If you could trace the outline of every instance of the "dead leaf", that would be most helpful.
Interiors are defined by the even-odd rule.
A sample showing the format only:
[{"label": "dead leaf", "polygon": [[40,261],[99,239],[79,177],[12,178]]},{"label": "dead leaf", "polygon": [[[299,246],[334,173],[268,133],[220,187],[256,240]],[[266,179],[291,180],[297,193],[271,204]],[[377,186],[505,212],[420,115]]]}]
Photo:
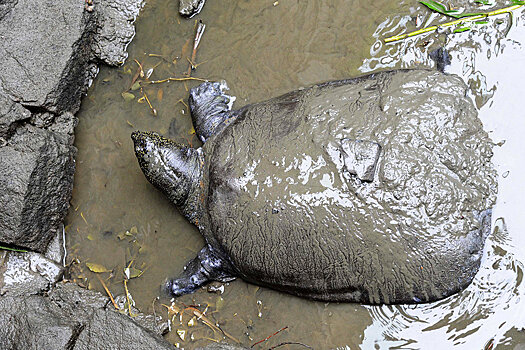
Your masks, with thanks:
[{"label": "dead leaf", "polygon": [[91,263],[87,262],[89,263],[85,263],[89,270],[90,270],[95,273],[100,273],[109,272],[112,270],[109,270],[102,265],[101,264]]},{"label": "dead leaf", "polygon": [[132,101],[135,97],[135,95],[129,92],[124,92],[121,94],[125,101],[127,102]]}]

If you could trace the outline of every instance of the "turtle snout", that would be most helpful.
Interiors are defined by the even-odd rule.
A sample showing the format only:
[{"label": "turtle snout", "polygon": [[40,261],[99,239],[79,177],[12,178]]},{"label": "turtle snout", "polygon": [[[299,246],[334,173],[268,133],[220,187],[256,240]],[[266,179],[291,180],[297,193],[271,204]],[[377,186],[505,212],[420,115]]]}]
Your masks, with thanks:
[{"label": "turtle snout", "polygon": [[134,131],[131,135],[132,141],[133,139],[135,152],[138,156],[143,156],[147,149],[148,142],[150,138],[149,134],[145,132],[138,131]]},{"label": "turtle snout", "polygon": [[134,131],[133,133],[132,131],[131,137],[136,147],[139,144],[144,143],[145,133],[140,131]]}]

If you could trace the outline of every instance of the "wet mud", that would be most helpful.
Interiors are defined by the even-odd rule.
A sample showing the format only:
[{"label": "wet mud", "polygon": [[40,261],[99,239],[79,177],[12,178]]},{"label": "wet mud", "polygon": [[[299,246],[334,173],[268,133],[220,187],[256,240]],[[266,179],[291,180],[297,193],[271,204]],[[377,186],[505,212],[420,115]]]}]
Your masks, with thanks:
[{"label": "wet mud", "polygon": [[[466,290],[439,302],[415,306],[364,306],[356,304],[314,302],[236,280],[210,294],[206,289],[177,299],[178,304],[195,305],[232,337],[249,346],[285,327],[289,327],[256,347],[270,347],[286,341],[296,341],[318,348],[431,348],[437,346],[469,349],[490,346],[512,348],[522,340],[523,278],[524,243],[520,233],[525,227],[519,193],[523,191],[521,153],[525,126],[519,112],[522,101],[518,88],[523,78],[518,67],[524,63],[521,43],[525,38],[522,13],[516,13],[511,25],[507,19],[457,35],[431,34],[386,46],[380,38],[413,28],[415,23],[436,19],[417,4],[409,1],[361,3],[354,1],[257,3],[240,1],[223,2],[209,1],[198,16],[208,25],[200,44],[193,76],[213,80],[225,79],[236,97],[236,107],[271,98],[301,87],[375,71],[396,68],[435,68],[428,53],[443,45],[448,49],[452,62],[443,69],[463,77],[486,130],[496,145],[493,158],[499,185],[498,200],[493,211],[493,233],[487,240],[479,272]],[[187,108],[178,100],[188,98],[188,89],[199,82],[174,82],[152,85],[144,89],[157,113],[155,117],[146,103],[137,103],[141,92],[133,89],[134,100],[123,100],[122,92],[128,89],[138,66],[131,59],[136,58],[147,69],[155,67],[151,80],[181,75],[189,69],[186,57],[191,56],[194,21],[179,18],[174,1],[148,1],[137,23],[137,36],[129,48],[130,60],[121,69],[102,69],[82,104],[75,144],[79,149],[71,209],[67,220],[68,262],[73,262],[71,279],[105,293],[99,281],[85,263],[97,263],[112,271],[100,275],[114,295],[124,294],[125,269],[131,264],[126,285],[132,298],[141,311],[168,315],[168,310],[155,300],[164,279],[179,274],[183,266],[205,245],[199,233],[162,194],[146,181],[136,161],[129,135],[134,129],[155,130],[182,143],[198,146]],[[181,323],[178,316],[173,319],[172,330],[166,337],[170,341],[192,349],[220,339],[233,340],[200,322],[191,323],[193,315],[184,314]]]}]

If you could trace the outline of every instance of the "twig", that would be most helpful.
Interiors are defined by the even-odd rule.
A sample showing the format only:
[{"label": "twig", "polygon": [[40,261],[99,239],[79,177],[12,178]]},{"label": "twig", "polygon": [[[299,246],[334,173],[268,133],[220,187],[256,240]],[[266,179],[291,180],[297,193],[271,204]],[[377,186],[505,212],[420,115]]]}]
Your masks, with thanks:
[{"label": "twig", "polygon": [[82,212],[80,214],[83,220],[86,224],[87,225],[89,225]]},{"label": "twig", "polygon": [[126,296],[127,301],[128,305],[129,316],[133,318],[131,310],[131,305],[129,297],[129,293],[127,285],[127,279],[124,279],[124,284]]},{"label": "twig", "polygon": [[191,71],[196,67],[193,62],[195,62],[198,47],[202,38],[202,36],[205,30],[206,26],[202,21],[198,21],[200,22],[196,22],[196,31],[193,48],[192,54],[187,73],[187,76],[190,77],[191,75]]},{"label": "twig", "polygon": [[132,78],[132,79],[128,88],[126,91],[131,89],[131,88],[135,83],[139,76],[140,75],[142,74],[142,76],[144,75],[142,67],[142,64],[135,59],[134,60],[137,64],[139,66],[136,73],[135,74]]},{"label": "twig", "polygon": [[137,60],[135,58],[134,60],[137,64],[139,67],[139,73],[140,77],[144,77],[143,65]]},{"label": "twig", "polygon": [[313,349],[313,348],[305,344],[298,342],[283,342],[270,348],[267,350],[272,350],[285,345],[299,345],[309,349]]},{"label": "twig", "polygon": [[148,105],[151,111],[154,116],[157,116],[157,112],[155,108],[153,108],[153,107],[143,88],[140,89],[142,90],[140,90]]},{"label": "twig", "polygon": [[239,340],[231,335],[227,332],[223,330],[220,326],[216,325],[214,325],[206,316],[205,318],[204,312],[202,312],[198,309],[194,307],[189,306],[187,307],[186,307],[180,311],[181,315],[186,311],[190,311],[193,315],[197,317],[197,320],[199,320],[202,322],[215,332],[215,331],[219,331],[225,336],[230,339],[239,344],[240,342]]},{"label": "twig", "polygon": [[509,7],[478,15],[474,16],[461,18],[453,21],[438,25],[436,25],[408,33],[403,34],[390,37],[385,39],[385,43],[394,42],[425,33],[433,31],[441,27],[449,27],[468,22],[471,22],[497,15],[508,13],[512,15],[512,11],[513,11],[525,5],[514,5]]},{"label": "twig", "polygon": [[149,81],[144,82],[140,83],[143,85],[154,84],[164,83],[170,81],[183,81],[194,80],[206,82],[207,81],[206,79],[191,77],[177,78],[173,77],[169,77],[161,80]]},{"label": "twig", "polygon": [[285,326],[273,334],[264,339],[257,342],[250,346],[252,347],[249,348],[253,348],[256,345],[258,344],[266,341],[272,337],[285,330],[289,327],[287,326]]},{"label": "twig", "polygon": [[180,103],[184,105],[185,107],[189,109],[189,106],[185,103],[183,99],[182,98],[180,99],[175,103]]},{"label": "twig", "polygon": [[119,308],[114,299],[111,292],[109,290],[105,283],[102,279],[97,273],[96,276],[99,280],[109,297],[112,303],[116,309],[117,310],[119,310]]}]

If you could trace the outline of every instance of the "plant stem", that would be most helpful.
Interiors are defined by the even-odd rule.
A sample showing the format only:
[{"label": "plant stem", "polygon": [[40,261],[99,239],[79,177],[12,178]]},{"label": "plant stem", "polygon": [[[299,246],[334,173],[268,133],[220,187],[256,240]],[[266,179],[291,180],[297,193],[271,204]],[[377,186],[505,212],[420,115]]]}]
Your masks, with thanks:
[{"label": "plant stem", "polygon": [[461,18],[457,20],[438,25],[436,25],[408,33],[403,34],[390,37],[385,39],[385,43],[394,42],[425,33],[433,31],[441,27],[448,27],[453,26],[467,22],[471,22],[475,21],[489,17],[507,13],[511,13],[515,10],[524,6],[525,5],[515,5],[508,7],[497,10],[483,14],[478,15],[469,17]]}]

